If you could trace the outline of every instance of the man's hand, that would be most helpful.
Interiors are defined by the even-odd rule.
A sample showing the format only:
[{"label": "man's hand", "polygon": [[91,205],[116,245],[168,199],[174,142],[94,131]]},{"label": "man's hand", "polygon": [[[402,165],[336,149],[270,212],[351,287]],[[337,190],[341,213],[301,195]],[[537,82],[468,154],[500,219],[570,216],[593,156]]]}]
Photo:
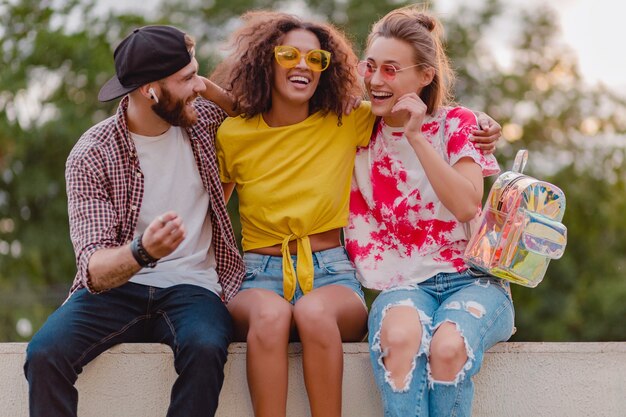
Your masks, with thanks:
[{"label": "man's hand", "polygon": [[[117,287],[124,284],[142,268],[131,253],[130,244],[117,247],[100,249],[94,252],[89,261],[88,270],[91,283],[91,290],[100,291]],[[184,239],[186,234],[182,220],[174,211],[169,211],[153,220],[143,234],[142,245],[149,255],[156,259],[160,259],[172,253]]]},{"label": "man's hand", "polygon": [[492,154],[495,150],[497,142],[501,136],[501,126],[493,119],[485,113],[479,112],[481,113],[477,113],[478,117],[478,123],[479,129],[473,130],[471,139],[477,149],[481,150],[485,154]]},{"label": "man's hand", "polygon": [[173,211],[169,211],[159,216],[150,223],[143,235],[142,243],[145,249],[153,258],[160,259],[172,253],[180,244],[184,240],[186,233],[184,225],[181,218]]}]

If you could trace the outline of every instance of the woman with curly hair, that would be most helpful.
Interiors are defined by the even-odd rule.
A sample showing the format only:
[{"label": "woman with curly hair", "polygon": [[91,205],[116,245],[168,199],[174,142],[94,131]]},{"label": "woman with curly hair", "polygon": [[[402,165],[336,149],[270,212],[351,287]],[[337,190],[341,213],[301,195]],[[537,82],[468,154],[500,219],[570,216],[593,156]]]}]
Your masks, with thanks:
[{"label": "woman with curly hair", "polygon": [[242,289],[228,305],[236,327],[236,339],[247,341],[247,375],[255,416],[286,416],[288,368],[287,343],[298,337],[302,344],[304,378],[313,416],[340,416],[343,360],[342,341],[361,341],[366,331],[367,308],[354,268],[341,244],[339,231],[347,224],[350,184],[356,149],[367,145],[375,120],[368,103],[363,103],[348,114],[342,114],[342,105],[362,94],[355,71],[357,59],[345,37],[331,25],[307,22],[293,15],[263,11],[244,14],[244,26],[232,35],[234,51],[212,77],[231,92],[237,102],[236,109],[243,116],[226,119],[218,130],[216,147],[226,199],[237,188],[242,228],[244,256],[247,270]]}]

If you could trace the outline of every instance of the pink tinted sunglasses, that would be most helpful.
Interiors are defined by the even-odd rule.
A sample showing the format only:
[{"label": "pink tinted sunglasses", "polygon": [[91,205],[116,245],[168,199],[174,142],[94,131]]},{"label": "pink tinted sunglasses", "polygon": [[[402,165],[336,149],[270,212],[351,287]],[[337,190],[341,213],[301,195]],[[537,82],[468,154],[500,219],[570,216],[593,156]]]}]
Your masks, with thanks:
[{"label": "pink tinted sunglasses", "polygon": [[390,64],[382,64],[378,67],[368,61],[360,61],[357,66],[357,71],[359,75],[365,78],[369,78],[378,70],[379,70],[384,79],[388,81],[393,81],[395,78],[397,73],[403,71],[407,69],[412,68],[419,66],[425,65],[427,64],[422,63],[401,68],[397,68]]}]

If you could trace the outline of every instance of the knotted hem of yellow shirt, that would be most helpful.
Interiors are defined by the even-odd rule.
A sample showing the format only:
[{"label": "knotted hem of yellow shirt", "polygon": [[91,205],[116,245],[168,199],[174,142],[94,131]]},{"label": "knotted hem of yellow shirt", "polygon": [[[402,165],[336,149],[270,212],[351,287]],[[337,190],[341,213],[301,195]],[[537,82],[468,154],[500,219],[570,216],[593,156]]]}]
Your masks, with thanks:
[{"label": "knotted hem of yellow shirt", "polygon": [[284,239],[282,243],[283,273],[283,287],[284,297],[287,301],[291,301],[295,295],[296,285],[296,278],[300,286],[303,293],[307,295],[313,288],[313,281],[314,277],[313,268],[313,258],[310,241],[308,236],[301,237],[297,237],[297,275],[293,265],[289,248],[289,242],[296,235],[292,234]]}]

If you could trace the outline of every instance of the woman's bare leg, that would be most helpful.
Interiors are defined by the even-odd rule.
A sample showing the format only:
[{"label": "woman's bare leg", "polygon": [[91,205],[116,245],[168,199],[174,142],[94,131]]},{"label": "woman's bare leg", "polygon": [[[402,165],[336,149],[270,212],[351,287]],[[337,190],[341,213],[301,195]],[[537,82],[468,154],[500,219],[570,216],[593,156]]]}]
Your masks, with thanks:
[{"label": "woman's bare leg", "polygon": [[329,285],[314,290],[295,303],[294,318],[303,349],[303,363],[305,383],[313,417],[341,417],[343,362],[343,354],[342,341],[351,342],[361,341],[366,332],[367,320],[367,312],[362,301],[352,289],[339,285]]},{"label": "woman's bare leg", "polygon": [[277,417],[286,416],[286,411],[288,375],[288,360],[287,353],[290,331],[293,326],[293,306],[272,291],[261,289],[247,289],[237,294],[228,304],[228,308],[233,318],[235,326],[235,340],[247,341],[247,378],[254,412],[256,417]]}]

